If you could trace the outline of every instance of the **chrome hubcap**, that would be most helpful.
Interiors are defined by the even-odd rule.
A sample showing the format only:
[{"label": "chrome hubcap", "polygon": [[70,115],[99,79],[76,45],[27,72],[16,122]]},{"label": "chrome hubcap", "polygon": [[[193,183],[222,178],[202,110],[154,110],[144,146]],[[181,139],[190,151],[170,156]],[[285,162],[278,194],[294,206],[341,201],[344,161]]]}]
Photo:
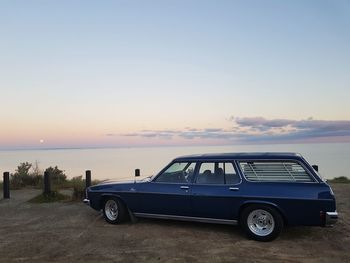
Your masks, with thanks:
[{"label": "chrome hubcap", "polygon": [[259,236],[266,236],[272,233],[274,229],[275,225],[275,223],[272,215],[268,212],[264,210],[260,209],[251,212],[248,217],[247,222],[249,229],[255,234]]},{"label": "chrome hubcap", "polygon": [[113,221],[117,219],[118,217],[118,208],[117,204],[115,200],[108,200],[105,204],[105,213],[108,219]]}]

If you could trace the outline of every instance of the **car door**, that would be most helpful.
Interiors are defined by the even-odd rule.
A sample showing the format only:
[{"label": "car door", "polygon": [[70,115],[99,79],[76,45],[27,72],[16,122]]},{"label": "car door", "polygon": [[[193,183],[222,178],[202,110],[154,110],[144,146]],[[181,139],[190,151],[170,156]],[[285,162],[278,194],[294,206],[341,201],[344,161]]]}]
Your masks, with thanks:
[{"label": "car door", "polygon": [[191,198],[192,204],[193,216],[198,217],[231,220],[237,220],[238,215],[237,214],[240,198],[240,188],[242,180],[238,173],[234,162],[209,161],[200,163],[196,173],[194,182],[192,186]]},{"label": "car door", "polygon": [[142,206],[138,210],[139,213],[166,215],[187,216],[191,213],[190,193],[191,189],[191,183],[194,173],[195,163],[187,162],[174,162],[167,167],[152,181],[143,185],[141,190],[138,195],[141,201]]}]

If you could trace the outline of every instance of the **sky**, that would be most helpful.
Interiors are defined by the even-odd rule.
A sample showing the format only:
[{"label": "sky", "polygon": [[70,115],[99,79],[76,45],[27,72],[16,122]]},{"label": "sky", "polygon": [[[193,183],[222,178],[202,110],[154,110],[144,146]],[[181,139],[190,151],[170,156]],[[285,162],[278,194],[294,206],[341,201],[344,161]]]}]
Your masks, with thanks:
[{"label": "sky", "polygon": [[34,1],[0,0],[0,149],[87,147],[117,147],[167,145],[218,145],[256,143],[315,142],[350,142],[350,1],[297,0],[293,1],[223,1],[186,0],[142,1]]}]

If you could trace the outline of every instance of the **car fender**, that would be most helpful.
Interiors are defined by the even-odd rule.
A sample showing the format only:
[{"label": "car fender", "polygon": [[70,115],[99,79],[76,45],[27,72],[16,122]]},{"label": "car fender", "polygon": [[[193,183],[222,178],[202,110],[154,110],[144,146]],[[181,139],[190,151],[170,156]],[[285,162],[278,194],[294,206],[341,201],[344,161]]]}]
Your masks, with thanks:
[{"label": "car fender", "polygon": [[240,220],[240,217],[241,213],[244,209],[246,207],[250,205],[257,204],[261,204],[273,207],[274,208],[280,213],[283,219],[285,224],[287,224],[288,223],[287,218],[284,211],[278,205],[274,203],[269,201],[255,200],[246,200],[240,205],[238,213],[238,220]]},{"label": "car fender", "polygon": [[119,199],[124,205],[128,212],[130,218],[133,223],[136,222],[136,218],[135,216],[129,208],[126,202],[119,194],[113,193],[105,193],[101,195],[100,200],[100,208],[103,209],[103,200],[107,197],[114,197]]},{"label": "car fender", "polygon": [[101,193],[100,201],[99,199],[101,210],[103,207],[103,200],[107,197],[114,197],[119,199],[125,206],[127,209],[127,203],[125,201],[119,194],[115,193],[103,193],[102,195]]}]

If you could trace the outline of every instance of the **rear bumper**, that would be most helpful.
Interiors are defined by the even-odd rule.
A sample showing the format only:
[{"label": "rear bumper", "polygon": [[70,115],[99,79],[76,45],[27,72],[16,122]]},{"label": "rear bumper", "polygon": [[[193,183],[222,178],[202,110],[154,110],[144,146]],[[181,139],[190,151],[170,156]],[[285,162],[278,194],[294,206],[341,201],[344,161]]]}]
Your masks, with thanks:
[{"label": "rear bumper", "polygon": [[325,215],[325,226],[329,226],[333,225],[337,222],[338,218],[338,214],[337,211],[333,211],[335,212],[326,212]]}]

